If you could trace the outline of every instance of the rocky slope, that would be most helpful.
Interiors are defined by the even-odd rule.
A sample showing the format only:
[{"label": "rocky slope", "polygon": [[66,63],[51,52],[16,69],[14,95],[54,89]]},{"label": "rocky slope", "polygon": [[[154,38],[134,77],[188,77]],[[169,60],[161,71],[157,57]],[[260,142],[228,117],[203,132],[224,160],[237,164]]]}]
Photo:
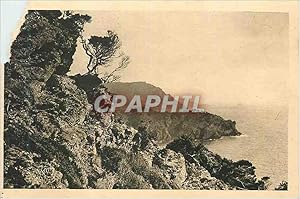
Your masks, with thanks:
[{"label": "rocky slope", "polygon": [[114,119],[114,114],[101,114],[94,112],[91,103],[96,96],[107,92],[100,79],[92,75],[78,75],[71,77],[66,75],[72,63],[72,57],[76,49],[76,41],[83,27],[84,23],[89,21],[89,17],[77,14],[62,17],[61,11],[29,11],[19,34],[12,45],[10,62],[5,64],[5,97],[4,128],[4,188],[96,188],[109,189],[113,188],[126,189],[132,188],[141,189],[266,189],[265,178],[261,180],[256,179],[254,166],[248,161],[243,160],[234,162],[221,157],[209,151],[201,144],[195,144],[189,138],[181,137],[173,141],[163,148],[159,148],[155,140],[151,138],[146,128],[141,127],[137,130]]}]

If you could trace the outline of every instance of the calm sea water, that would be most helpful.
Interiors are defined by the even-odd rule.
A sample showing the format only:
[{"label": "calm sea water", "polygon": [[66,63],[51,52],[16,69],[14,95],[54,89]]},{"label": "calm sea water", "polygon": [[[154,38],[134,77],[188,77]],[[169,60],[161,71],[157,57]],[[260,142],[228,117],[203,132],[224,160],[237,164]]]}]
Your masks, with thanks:
[{"label": "calm sea water", "polygon": [[283,180],[288,180],[288,108],[280,107],[245,106],[225,107],[218,107],[208,106],[206,109],[207,111],[221,116],[226,119],[236,120],[237,128],[243,135],[238,137],[224,137],[221,139],[213,141],[207,144],[207,146],[211,151],[215,152],[224,157],[234,160],[246,159],[252,162],[256,168],[256,173],[258,178],[265,176],[271,177],[272,187],[276,186]]}]

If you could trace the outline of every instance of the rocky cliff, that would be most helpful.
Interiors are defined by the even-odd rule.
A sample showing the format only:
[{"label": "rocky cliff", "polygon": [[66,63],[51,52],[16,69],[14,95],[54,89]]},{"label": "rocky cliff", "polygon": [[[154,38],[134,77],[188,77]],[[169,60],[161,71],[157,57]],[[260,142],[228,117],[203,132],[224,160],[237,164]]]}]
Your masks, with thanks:
[{"label": "rocky cliff", "polygon": [[109,189],[113,188],[124,189],[134,188],[139,189],[265,189],[265,179],[257,180],[255,174],[255,168],[249,161],[243,160],[235,162],[221,157],[209,151],[201,144],[195,144],[189,138],[181,137],[173,141],[163,148],[158,147],[156,141],[151,138],[146,128],[135,129],[114,119],[114,114],[100,114],[93,111],[91,102],[94,97],[107,92],[101,81],[96,75],[78,75],[71,77],[66,75],[72,63],[72,57],[76,49],[76,41],[83,29],[84,24],[90,20],[89,16],[74,14],[66,16],[59,11],[51,11],[29,11],[19,34],[11,47],[11,55],[10,62],[5,64],[5,101],[4,124],[4,188],[96,188]]}]

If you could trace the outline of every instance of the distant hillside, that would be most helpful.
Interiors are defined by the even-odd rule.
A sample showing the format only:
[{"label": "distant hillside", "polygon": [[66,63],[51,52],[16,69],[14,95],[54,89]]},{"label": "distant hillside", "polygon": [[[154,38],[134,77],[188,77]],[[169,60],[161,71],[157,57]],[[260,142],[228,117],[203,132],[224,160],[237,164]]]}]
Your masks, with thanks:
[{"label": "distant hillside", "polygon": [[[148,95],[154,95],[159,96],[162,100],[165,95],[169,95],[169,100],[174,100],[174,98],[170,95],[165,93],[161,88],[157,87],[145,82],[125,82],[127,83],[119,82],[114,82],[105,85],[112,94],[114,94],[123,95],[127,97],[127,106],[131,100],[135,95],[139,95],[141,97],[142,107],[144,107],[146,100]],[[159,104],[159,106],[149,109],[153,112],[157,112],[159,111],[161,106]],[[171,108],[168,106],[166,110],[168,112]],[[182,107],[180,105],[181,103],[179,101],[178,106],[178,107]]]},{"label": "distant hillside", "polygon": [[[231,136],[240,135],[235,126],[235,122],[230,120],[225,120],[221,117],[210,113],[159,113],[158,108],[153,111],[148,113],[125,113],[121,110],[115,114],[116,118],[125,122],[126,124],[135,128],[146,128],[161,144],[167,143],[183,135],[187,135],[196,141],[202,142],[206,140],[219,138],[223,136]],[[112,94],[119,94],[127,96],[129,99],[136,95],[141,95],[142,101],[145,101],[147,95],[154,95],[163,96],[167,94],[160,88],[144,82],[136,82],[128,83],[116,82],[106,85],[108,89]]]},{"label": "distant hillside", "polygon": [[111,93],[116,94],[124,95],[130,97],[136,95],[146,96],[147,95],[154,95],[163,96],[167,94],[160,88],[145,82],[114,82],[112,83],[106,84],[106,86]]}]

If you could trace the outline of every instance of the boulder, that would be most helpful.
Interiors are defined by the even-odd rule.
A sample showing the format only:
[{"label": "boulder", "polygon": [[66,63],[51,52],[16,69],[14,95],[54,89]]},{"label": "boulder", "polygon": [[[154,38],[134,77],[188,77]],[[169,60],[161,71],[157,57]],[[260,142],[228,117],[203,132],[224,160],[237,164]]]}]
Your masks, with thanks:
[{"label": "boulder", "polygon": [[180,187],[185,180],[187,176],[185,163],[185,159],[183,155],[174,151],[167,149],[163,149],[156,153],[153,159],[153,164],[157,165],[161,170],[163,174],[167,179],[172,181],[178,185]]}]

